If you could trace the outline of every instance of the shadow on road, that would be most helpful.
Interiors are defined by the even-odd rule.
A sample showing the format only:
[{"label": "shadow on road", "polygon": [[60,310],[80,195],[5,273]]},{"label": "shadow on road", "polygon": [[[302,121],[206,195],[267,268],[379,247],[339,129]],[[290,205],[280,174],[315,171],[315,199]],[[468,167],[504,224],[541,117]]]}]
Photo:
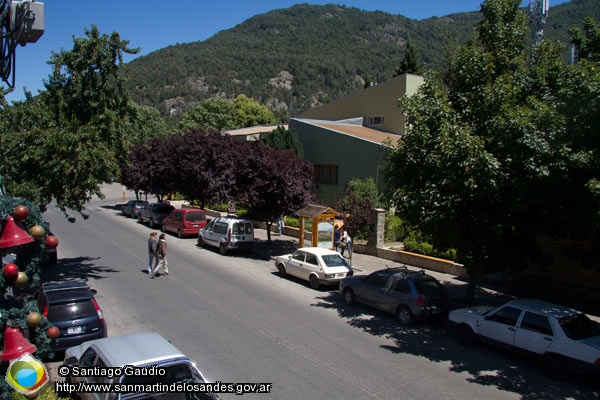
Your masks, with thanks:
[{"label": "shadow on road", "polygon": [[[494,347],[481,344],[473,347],[463,347],[452,337],[453,329],[447,319],[437,321],[419,322],[410,327],[402,327],[394,316],[364,305],[347,306],[339,292],[325,292],[313,306],[334,309],[351,326],[373,335],[392,340],[393,344],[382,344],[381,347],[392,352],[424,357],[433,362],[448,364],[448,371],[464,375],[466,380],[476,384],[495,387],[500,390],[519,394],[521,399],[600,399],[600,386],[593,378],[579,376],[568,382],[554,381],[543,374],[537,360],[520,354],[507,352]],[[501,303],[506,300],[489,292],[480,292],[477,299],[487,304]]]},{"label": "shadow on road", "polygon": [[61,258],[56,264],[43,267],[41,273],[41,280],[45,282],[54,281],[73,281],[71,280],[88,281],[91,279],[102,279],[108,277],[108,274],[120,272],[112,267],[95,265],[94,262],[100,258],[82,257],[76,257],[74,258]]}]

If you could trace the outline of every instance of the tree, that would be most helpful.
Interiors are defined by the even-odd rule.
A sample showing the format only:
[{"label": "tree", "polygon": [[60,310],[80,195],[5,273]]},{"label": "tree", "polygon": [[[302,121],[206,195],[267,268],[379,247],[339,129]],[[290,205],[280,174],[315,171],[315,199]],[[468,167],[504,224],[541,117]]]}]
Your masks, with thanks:
[{"label": "tree", "polygon": [[304,154],[302,145],[299,140],[296,133],[293,129],[286,129],[282,126],[278,126],[277,128],[270,133],[265,140],[265,144],[270,147],[274,148],[278,150],[282,150],[287,149],[292,150],[295,155],[300,158],[303,158]]},{"label": "tree", "polygon": [[271,226],[283,215],[289,215],[314,200],[314,194],[312,190],[312,167],[310,163],[297,157],[289,150],[278,150],[266,146],[259,142],[249,142],[245,150],[246,162],[245,167],[236,170],[236,181],[238,185],[237,198],[250,207],[250,212],[254,219],[266,222],[268,241],[271,242]]},{"label": "tree", "polygon": [[135,120],[135,114],[127,93],[123,90],[119,72],[123,53],[134,54],[139,50],[127,48],[128,41],[121,40],[116,32],[108,36],[99,34],[97,27],[84,30],[88,38],[74,38],[74,46],[72,50],[53,53],[50,62],[53,66],[53,73],[45,84],[46,90],[36,98],[28,96],[26,100],[2,111],[4,129],[2,135],[0,169],[9,192],[14,195],[27,198],[44,208],[52,199],[56,199],[57,207],[64,212],[69,209],[83,213],[85,203],[94,195],[102,197],[100,185],[118,176],[120,164],[126,156],[129,144],[130,130]]},{"label": "tree", "polygon": [[345,191],[343,199],[339,200],[337,206],[337,211],[344,215],[344,227],[348,232],[351,237],[364,236],[368,234],[366,231],[372,219],[372,210],[380,204],[378,191],[375,182],[371,177],[364,180],[358,179],[353,179],[349,181]]},{"label": "tree", "polygon": [[393,76],[398,76],[409,73],[412,74],[423,74],[423,66],[421,62],[420,58],[415,48],[411,44],[410,40],[407,40],[405,53],[403,58],[398,69],[397,68]]},{"label": "tree", "polygon": [[[449,68],[440,76],[429,74],[417,95],[399,102],[407,118],[407,130],[402,141],[387,160],[385,170],[389,193],[403,219],[417,227],[436,248],[456,248],[458,260],[466,266],[471,279],[468,296],[473,297],[476,279],[491,271],[519,269],[536,260],[540,250],[536,240],[539,235],[576,235],[578,231],[597,235],[598,198],[589,188],[590,179],[598,172],[588,163],[591,146],[583,138],[597,137],[586,125],[569,126],[569,121],[586,121],[598,111],[595,102],[578,110],[568,107],[581,94],[589,101],[598,88],[598,72],[594,73],[581,84],[573,85],[574,75],[560,61],[561,48],[547,41],[543,42],[528,55],[525,51],[526,16],[519,9],[519,0],[486,0],[481,7],[483,17],[478,26],[479,37],[475,43],[460,47],[452,57]],[[578,127],[584,129],[577,135],[573,134]]]},{"label": "tree", "polygon": [[241,95],[235,99],[231,100],[220,98],[211,98],[203,102],[187,111],[177,127],[177,132],[187,132],[201,129],[207,131],[212,130],[219,131],[230,130],[260,125],[272,124],[277,122],[273,112],[266,107],[262,106],[256,101]]}]

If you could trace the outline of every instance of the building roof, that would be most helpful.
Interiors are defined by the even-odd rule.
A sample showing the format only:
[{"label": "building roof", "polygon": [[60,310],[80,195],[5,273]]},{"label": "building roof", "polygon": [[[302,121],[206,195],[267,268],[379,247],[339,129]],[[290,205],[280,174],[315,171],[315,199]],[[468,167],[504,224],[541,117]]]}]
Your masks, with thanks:
[{"label": "building roof", "polygon": [[271,125],[261,126],[263,125],[251,127],[232,130],[223,131],[223,133],[233,136],[244,136],[256,134],[261,133],[268,133],[274,130],[279,126],[281,126],[285,129],[288,129],[288,125],[287,124],[283,125]]},{"label": "building roof", "polygon": [[318,120],[300,119],[295,120],[308,124],[321,127],[338,133],[348,135],[360,139],[379,144],[384,144],[390,142],[393,146],[401,137],[400,135],[391,133],[384,132],[370,128],[361,125],[344,122]]}]

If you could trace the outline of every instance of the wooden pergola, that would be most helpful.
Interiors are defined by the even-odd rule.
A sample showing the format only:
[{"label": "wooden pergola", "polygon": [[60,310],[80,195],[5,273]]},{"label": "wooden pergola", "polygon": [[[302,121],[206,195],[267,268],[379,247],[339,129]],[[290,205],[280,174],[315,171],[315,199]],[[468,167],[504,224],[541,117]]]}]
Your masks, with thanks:
[{"label": "wooden pergola", "polygon": [[330,222],[335,223],[335,217],[339,215],[334,209],[324,206],[309,204],[303,207],[294,213],[299,216],[300,220],[299,235],[299,246],[300,248],[304,247],[305,218],[309,218],[312,219],[312,236],[311,247],[318,247],[318,224],[321,222]]}]

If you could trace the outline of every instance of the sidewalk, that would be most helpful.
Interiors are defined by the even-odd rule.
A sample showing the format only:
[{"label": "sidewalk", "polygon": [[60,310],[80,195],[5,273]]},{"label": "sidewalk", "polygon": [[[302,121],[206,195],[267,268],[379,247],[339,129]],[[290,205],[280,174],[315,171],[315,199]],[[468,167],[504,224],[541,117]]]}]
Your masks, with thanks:
[{"label": "sidewalk", "polygon": [[[265,229],[255,228],[254,234],[256,242],[253,252],[262,258],[271,260],[278,256],[293,253],[298,247],[299,242],[298,238],[284,235],[279,236],[275,233],[271,233],[271,244],[267,240],[267,232]],[[347,258],[349,253],[345,252],[346,258],[353,268],[355,275],[367,275],[380,269],[402,267],[406,266],[409,270],[420,271],[420,268],[373,256],[353,252],[352,259]],[[454,275],[442,273],[434,271],[426,271],[428,275],[431,275],[444,284],[450,292],[452,298],[460,298],[465,297],[467,286],[467,281]],[[482,295],[487,298],[497,298],[494,303],[498,302],[500,304],[511,297],[493,290],[480,288],[477,295]],[[276,267],[273,263],[273,271]]]},{"label": "sidewalk", "polygon": [[[511,287],[499,282],[478,282],[474,302],[478,304],[495,305],[500,305],[512,299],[519,298],[539,298],[550,302],[572,307],[585,313],[593,319],[600,322],[600,316],[594,306],[578,299],[566,298],[557,293],[552,293],[550,297],[547,293],[538,293],[530,288],[516,287]],[[298,247],[298,238],[284,235],[271,234],[271,243],[267,243],[267,233],[265,229],[255,228],[256,245],[252,251],[262,258],[270,260],[276,256],[293,253]],[[377,270],[388,268],[402,267],[406,266],[411,270],[420,271],[421,268],[396,262],[378,257],[353,252],[353,258],[348,260],[352,266],[356,275],[367,275]],[[449,274],[426,270],[427,274],[433,276],[449,290],[453,307],[461,307],[465,305],[464,299],[467,292],[468,281],[464,278]]]}]

